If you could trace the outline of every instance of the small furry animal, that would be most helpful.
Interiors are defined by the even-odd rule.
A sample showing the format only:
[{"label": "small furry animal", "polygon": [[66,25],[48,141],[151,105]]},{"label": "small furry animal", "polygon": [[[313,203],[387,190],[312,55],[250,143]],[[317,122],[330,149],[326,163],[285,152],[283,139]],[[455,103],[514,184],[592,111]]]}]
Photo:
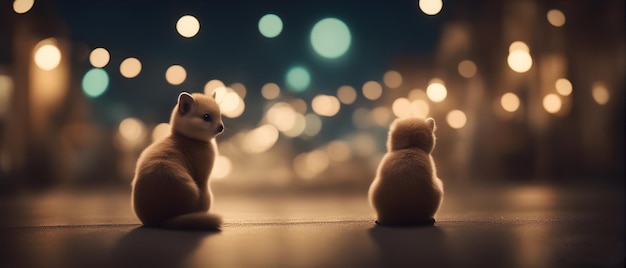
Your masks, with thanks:
[{"label": "small furry animal", "polygon": [[431,225],[435,222],[434,217],[441,203],[443,196],[443,185],[441,180],[437,177],[434,162],[431,154],[434,148],[435,142],[434,132],[436,128],[434,119],[406,118],[395,120],[390,127],[387,144],[388,151],[379,165],[376,176],[369,189],[369,200],[378,217],[376,223],[382,225]]},{"label": "small furry animal", "polygon": [[219,230],[221,219],[218,215],[207,213],[213,200],[208,179],[213,167],[216,154],[216,149],[212,143],[213,139],[224,130],[219,107],[215,100],[215,93],[211,96],[197,93],[189,94],[184,92],[179,95],[177,104],[173,110],[170,121],[172,131],[169,136],[147,147],[141,154],[137,162],[134,178],[132,184],[132,205],[135,213],[145,226],[157,227],[171,229],[194,230]]}]

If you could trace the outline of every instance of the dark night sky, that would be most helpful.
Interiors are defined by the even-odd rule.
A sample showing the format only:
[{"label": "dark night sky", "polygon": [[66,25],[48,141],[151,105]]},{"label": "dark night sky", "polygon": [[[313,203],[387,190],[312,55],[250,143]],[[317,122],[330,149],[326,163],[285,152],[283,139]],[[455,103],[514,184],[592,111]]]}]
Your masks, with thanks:
[{"label": "dark night sky", "polygon": [[[417,1],[158,1],[151,3],[140,1],[56,1],[60,19],[66,22],[72,42],[86,46],[90,50],[96,47],[105,47],[111,54],[111,61],[104,69],[108,71],[111,81],[108,91],[93,103],[97,111],[116,110],[118,115],[110,119],[112,124],[119,120],[119,116],[138,116],[148,120],[164,121],[163,115],[170,113],[167,109],[154,118],[153,108],[137,106],[138,102],[171,107],[172,99],[181,91],[200,92],[208,80],[219,79],[228,84],[241,81],[248,89],[247,109],[261,103],[260,89],[266,82],[275,82],[285,90],[285,74],[291,66],[300,65],[307,67],[312,75],[312,83],[307,91],[298,95],[308,101],[316,92],[333,94],[340,85],[351,85],[358,89],[368,80],[380,80],[396,57],[427,54],[434,51],[441,24],[446,19],[446,3],[440,14],[431,18],[420,12]],[[352,43],[347,53],[338,59],[324,59],[314,53],[308,38],[312,27],[317,21],[327,17],[339,18],[347,24],[352,34]],[[268,12],[281,16],[284,26],[281,35],[272,39],[265,38],[258,32],[257,21]],[[189,39],[181,37],[175,30],[175,22],[184,14],[193,14],[200,22],[201,26],[199,34]],[[123,78],[119,73],[119,62],[128,57],[138,57],[142,62],[142,73],[134,79]],[[164,72],[172,64],[180,64],[187,69],[187,80],[179,86],[172,86],[165,81]],[[78,70],[83,73],[91,66],[85,60]]]}]

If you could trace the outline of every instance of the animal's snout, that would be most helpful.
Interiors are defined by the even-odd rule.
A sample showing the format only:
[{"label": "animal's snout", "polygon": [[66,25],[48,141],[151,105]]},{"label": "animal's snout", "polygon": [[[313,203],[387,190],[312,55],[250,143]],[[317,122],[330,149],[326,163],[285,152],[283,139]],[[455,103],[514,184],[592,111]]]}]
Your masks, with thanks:
[{"label": "animal's snout", "polygon": [[224,128],[223,124],[219,124],[217,127],[217,131],[218,133],[222,133],[224,130]]}]

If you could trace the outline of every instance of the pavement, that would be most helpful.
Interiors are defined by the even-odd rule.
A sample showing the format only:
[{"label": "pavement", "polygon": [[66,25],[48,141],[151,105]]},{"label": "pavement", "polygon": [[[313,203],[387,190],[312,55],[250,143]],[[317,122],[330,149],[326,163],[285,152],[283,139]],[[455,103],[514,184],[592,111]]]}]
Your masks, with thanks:
[{"label": "pavement", "polygon": [[280,194],[219,194],[217,188],[213,212],[222,215],[225,222],[220,233],[173,231],[141,227],[130,208],[128,191],[105,189],[75,190],[59,189],[43,193],[0,196],[0,212],[3,220],[0,226],[0,267],[624,267],[625,257],[624,228],[624,186],[594,184],[573,186],[532,184],[512,185],[467,185],[448,188],[435,225],[430,227],[379,227],[374,224],[375,216],[364,194],[334,193]]}]

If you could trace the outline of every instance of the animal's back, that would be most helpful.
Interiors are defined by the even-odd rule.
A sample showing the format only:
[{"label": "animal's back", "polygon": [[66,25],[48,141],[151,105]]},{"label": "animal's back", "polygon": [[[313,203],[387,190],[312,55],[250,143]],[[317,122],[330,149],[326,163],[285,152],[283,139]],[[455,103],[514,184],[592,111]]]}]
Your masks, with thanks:
[{"label": "animal's back", "polygon": [[404,149],[387,153],[383,159],[378,171],[377,176],[370,189],[370,201],[379,214],[379,221],[390,223],[398,222],[403,223],[420,222],[430,220],[438,208],[441,200],[442,194],[438,180],[434,174],[434,168],[429,154],[418,149]]},{"label": "animal's back", "polygon": [[182,152],[177,148],[173,139],[169,137],[152,145],[144,151],[138,161],[136,175],[133,184],[133,206],[137,215],[145,225],[153,225],[161,222],[166,219],[179,215],[206,210],[208,206],[199,201],[201,193],[193,179],[187,166]]}]

